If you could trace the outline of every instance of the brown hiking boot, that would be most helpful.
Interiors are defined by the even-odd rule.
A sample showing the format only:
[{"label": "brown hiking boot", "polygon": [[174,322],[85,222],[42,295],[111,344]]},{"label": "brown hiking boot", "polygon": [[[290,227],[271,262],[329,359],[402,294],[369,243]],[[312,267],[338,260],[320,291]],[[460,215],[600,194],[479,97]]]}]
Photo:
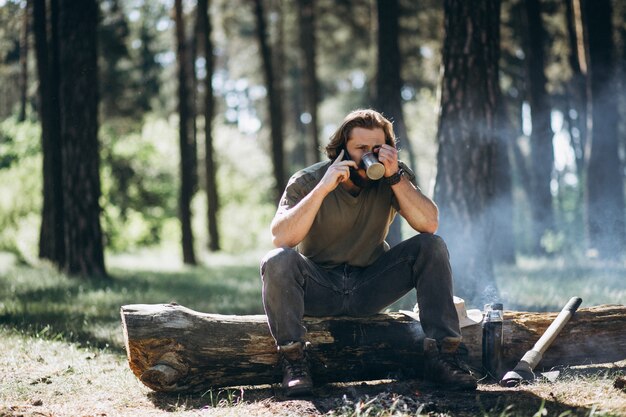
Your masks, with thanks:
[{"label": "brown hiking boot", "polygon": [[424,353],[425,357],[424,378],[429,381],[437,384],[449,390],[475,390],[477,387],[477,381],[469,368],[461,359],[458,351],[461,339],[452,337],[442,339],[440,347],[437,346],[437,342],[433,339],[426,338],[424,341]]},{"label": "brown hiking boot", "polygon": [[281,357],[283,372],[283,377],[282,386],[287,396],[292,396],[305,395],[310,393],[313,387],[313,382],[311,376],[305,350],[308,345],[301,342],[294,342],[287,345],[279,346],[278,350]]}]

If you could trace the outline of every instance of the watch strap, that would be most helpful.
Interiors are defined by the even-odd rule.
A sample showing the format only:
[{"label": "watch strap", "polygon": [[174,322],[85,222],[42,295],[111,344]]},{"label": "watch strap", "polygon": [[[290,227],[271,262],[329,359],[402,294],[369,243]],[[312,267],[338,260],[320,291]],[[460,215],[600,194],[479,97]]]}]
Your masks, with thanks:
[{"label": "watch strap", "polygon": [[401,168],[399,168],[397,172],[389,177],[385,177],[384,179],[387,184],[391,186],[396,184],[400,182],[401,178],[405,171]]}]

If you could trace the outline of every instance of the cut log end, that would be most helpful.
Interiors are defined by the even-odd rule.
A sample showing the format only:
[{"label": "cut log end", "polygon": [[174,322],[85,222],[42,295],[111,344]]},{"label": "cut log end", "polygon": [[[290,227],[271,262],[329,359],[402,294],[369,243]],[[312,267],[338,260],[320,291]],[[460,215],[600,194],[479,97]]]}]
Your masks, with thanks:
[{"label": "cut log end", "polygon": [[182,377],[181,373],[169,365],[162,364],[158,364],[141,373],[140,379],[144,384],[156,391],[167,391],[173,389],[176,385],[175,383]]}]

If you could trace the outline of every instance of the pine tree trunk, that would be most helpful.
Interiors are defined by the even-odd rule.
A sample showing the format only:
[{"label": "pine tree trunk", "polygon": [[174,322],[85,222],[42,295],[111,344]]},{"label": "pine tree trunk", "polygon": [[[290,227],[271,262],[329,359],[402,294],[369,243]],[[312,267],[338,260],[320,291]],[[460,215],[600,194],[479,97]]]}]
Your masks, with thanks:
[{"label": "pine tree trunk", "polygon": [[59,40],[61,135],[65,246],[65,272],[72,275],[80,275],[84,277],[106,276],[104,261],[99,202],[100,194],[98,129],[98,86],[97,47],[98,6],[95,0],[59,0]]},{"label": "pine tree trunk", "polygon": [[179,124],[180,170],[179,214],[181,225],[181,233],[183,257],[183,263],[192,265],[196,264],[196,260],[194,248],[194,241],[191,220],[192,220],[191,203],[194,185],[193,163],[194,157],[192,139],[190,129],[189,94],[187,86],[189,78],[188,61],[182,4],[182,0],[175,0],[174,9],[176,32],[178,73],[178,100]]},{"label": "pine tree trunk", "polygon": [[[576,171],[579,183],[575,203],[575,223],[584,227],[585,222],[584,215],[584,201],[585,157],[585,152],[587,137],[587,87],[586,78],[588,74],[588,42],[586,34],[587,28],[583,21],[581,0],[565,0],[566,8],[566,22],[570,51],[568,59],[572,73],[566,92],[568,108],[566,114],[570,136],[571,145],[573,149],[576,163]],[[571,111],[575,111],[575,117]]]},{"label": "pine tree trunk", "polygon": [[497,296],[493,268],[492,250],[490,245],[493,231],[493,221],[490,210],[494,193],[494,160],[497,149],[497,107],[501,101],[498,80],[500,0],[485,0],[470,2],[459,0],[445,0],[444,5],[444,19],[445,37],[443,47],[443,72],[440,115],[438,134],[439,149],[438,156],[438,168],[435,198],[440,208],[440,233],[448,243],[455,280],[455,293],[464,298],[471,305],[478,305]]},{"label": "pine tree trunk", "polygon": [[26,117],[26,112],[28,97],[27,90],[28,92],[28,62],[29,44],[30,20],[30,13],[32,0],[31,0],[26,2],[26,3],[22,10],[22,21],[20,37],[20,79],[19,83],[20,89],[20,110],[18,116],[18,121],[21,122],[25,121]]},{"label": "pine tree trunk", "polygon": [[524,4],[524,15],[526,19],[526,46],[525,51],[528,81],[528,98],[530,106],[532,125],[532,131],[530,137],[531,150],[530,155],[532,170],[530,201],[532,216],[532,252],[539,255],[544,252],[541,246],[541,239],[546,231],[554,229],[554,221],[552,199],[550,185],[554,160],[552,141],[553,133],[551,129],[551,109],[546,88],[547,80],[545,75],[544,42],[544,31],[539,0],[526,0]]},{"label": "pine tree trunk", "polygon": [[583,22],[580,0],[564,0],[566,7],[566,22],[570,52],[568,56],[569,65],[573,74],[567,88],[567,93],[569,108],[575,110],[576,118],[571,117],[571,112],[567,112],[568,122],[572,144],[575,154],[578,176],[582,179],[584,170],[584,153],[587,134],[586,89],[586,82],[588,59],[588,43],[585,34],[586,28]]},{"label": "pine tree trunk", "polygon": [[[33,0],[33,24],[38,77],[39,81],[39,118],[41,123],[42,137],[42,151],[43,165],[42,169],[43,199],[39,244],[39,258],[48,259],[58,267],[63,267],[64,263],[63,203],[61,157],[60,128],[58,101],[58,49],[51,44],[57,37],[55,20],[50,30],[52,40],[48,42],[48,32],[46,0]],[[51,5],[56,9],[56,1],[52,1]]]},{"label": "pine tree trunk", "polygon": [[590,60],[590,83],[591,99],[588,103],[592,109],[587,112],[591,116],[589,134],[587,142],[586,221],[590,247],[598,252],[599,256],[605,258],[617,258],[623,255],[625,247],[625,231],[624,217],[625,213],[623,172],[620,164],[618,144],[618,102],[617,97],[618,85],[615,77],[616,65],[612,27],[612,9],[610,0],[585,0],[583,4],[587,22]]},{"label": "pine tree trunk", "polygon": [[189,106],[189,120],[191,131],[190,153],[191,157],[191,165],[190,169],[192,178],[192,185],[193,195],[197,194],[199,187],[198,156],[198,137],[197,126],[198,104],[198,82],[196,70],[196,63],[198,56],[198,39],[201,35],[200,30],[200,20],[199,11],[196,5],[196,18],[190,36],[186,44],[190,46],[188,56],[189,60],[188,65]]},{"label": "pine tree trunk", "polygon": [[320,157],[319,128],[318,114],[319,92],[319,83],[317,79],[315,20],[315,8],[313,0],[298,0],[298,15],[300,42],[300,48],[304,57],[304,67],[303,88],[305,99],[304,111],[310,115],[310,122],[305,125],[306,133],[306,164],[310,165],[319,161]]},{"label": "pine tree trunk", "polygon": [[272,59],[272,54],[270,46],[267,40],[267,31],[266,27],[262,0],[254,0],[254,10],[256,21],[257,38],[261,54],[263,69],[263,73],[268,93],[268,115],[270,119],[272,157],[275,182],[275,199],[278,200],[284,189],[286,184],[284,170],[283,129],[282,123],[283,117],[280,89],[276,83]]},{"label": "pine tree trunk", "polygon": [[213,49],[213,44],[211,38],[211,25],[209,11],[209,0],[198,0],[198,11],[201,37],[206,65],[204,108],[205,130],[205,158],[206,180],[206,189],[208,206],[207,209],[207,218],[209,242],[209,251],[218,251],[220,248],[220,241],[218,225],[218,217],[219,203],[216,176],[216,167],[213,143],[213,137],[212,132],[214,112],[214,96],[212,82],[214,68]]},{"label": "pine tree trunk", "polygon": [[492,214],[490,215],[493,221],[493,230],[498,232],[492,234],[492,252],[493,258],[496,263],[514,264],[516,260],[516,241],[512,221],[514,214],[511,156],[514,144],[513,140],[516,136],[506,113],[504,102],[501,96],[501,104],[497,106],[496,116],[497,132],[496,152],[494,156],[494,196],[490,207]]}]

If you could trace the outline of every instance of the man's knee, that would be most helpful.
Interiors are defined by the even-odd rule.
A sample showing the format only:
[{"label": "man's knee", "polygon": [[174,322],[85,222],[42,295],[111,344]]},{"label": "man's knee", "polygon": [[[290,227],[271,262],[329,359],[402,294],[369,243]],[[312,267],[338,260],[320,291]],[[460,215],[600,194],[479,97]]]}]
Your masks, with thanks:
[{"label": "man's knee", "polygon": [[279,280],[289,278],[293,278],[294,272],[298,270],[298,264],[301,259],[301,255],[295,250],[291,248],[278,248],[271,251],[265,256],[261,262],[261,276],[264,281],[270,280]]},{"label": "man's knee", "polygon": [[419,238],[419,248],[420,252],[424,251],[423,252],[430,257],[436,259],[449,259],[449,254],[447,246],[444,240],[438,235],[426,233],[422,233],[416,236]]}]

